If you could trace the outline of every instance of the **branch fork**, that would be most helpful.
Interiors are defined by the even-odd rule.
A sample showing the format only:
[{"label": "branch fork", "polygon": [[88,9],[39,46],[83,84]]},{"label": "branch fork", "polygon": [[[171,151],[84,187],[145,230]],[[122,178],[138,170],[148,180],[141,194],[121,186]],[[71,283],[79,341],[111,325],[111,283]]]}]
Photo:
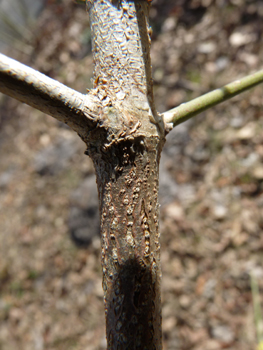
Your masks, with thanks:
[{"label": "branch fork", "polygon": [[160,286],[160,236],[158,222],[159,211],[158,196],[159,179],[158,175],[160,155],[165,140],[165,136],[173,127],[211,107],[263,82],[263,70],[177,107],[160,115],[155,109],[151,74],[149,29],[148,18],[150,1],[112,0],[86,0],[90,16],[93,53],[95,64],[94,72],[95,86],[86,96],[12,59],[0,54],[0,91],[47,114],[67,124],[78,133],[87,146],[86,154],[90,155],[95,165],[100,206],[103,280],[107,338],[109,350],[145,349],[158,350],[162,349]]}]

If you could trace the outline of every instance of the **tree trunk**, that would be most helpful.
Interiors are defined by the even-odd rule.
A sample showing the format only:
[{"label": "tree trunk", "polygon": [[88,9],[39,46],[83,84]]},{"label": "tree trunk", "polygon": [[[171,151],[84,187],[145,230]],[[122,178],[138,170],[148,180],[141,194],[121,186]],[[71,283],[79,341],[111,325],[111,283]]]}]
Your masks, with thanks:
[{"label": "tree trunk", "polygon": [[106,329],[108,344],[108,349],[161,349],[161,317],[160,294],[160,249],[158,225],[158,167],[161,147],[158,138],[154,137],[150,139],[141,136],[130,141],[123,141],[110,148],[100,159],[95,161],[100,204],[101,222],[103,285],[105,295]]},{"label": "tree trunk", "polygon": [[164,130],[162,120],[156,112],[153,101],[151,71],[149,48],[148,20],[149,4],[145,1],[131,1],[127,0],[112,2],[108,0],[88,1],[92,33],[93,54],[95,63],[94,76],[95,81],[94,92],[101,100],[100,113],[101,122],[89,136],[87,152],[93,159],[96,171],[100,205],[103,279],[108,349],[148,349],[162,349],[161,335],[160,262],[158,184],[158,173],[160,154],[164,141]]},{"label": "tree trunk", "polygon": [[[154,108],[149,47],[150,43],[148,20],[149,4],[152,0],[86,0],[90,16],[95,66],[94,73],[94,89],[85,96],[5,56],[0,53],[0,91],[49,114],[68,125],[75,130],[87,145],[87,153],[93,160],[96,171],[100,205],[102,252],[103,284],[105,299],[106,327],[108,350],[162,349],[161,333],[160,268],[160,248],[158,222],[159,209],[158,200],[158,172],[160,155],[165,139],[164,122]],[[174,126],[211,107],[263,82],[263,70],[207,94],[164,113],[166,133]]]}]

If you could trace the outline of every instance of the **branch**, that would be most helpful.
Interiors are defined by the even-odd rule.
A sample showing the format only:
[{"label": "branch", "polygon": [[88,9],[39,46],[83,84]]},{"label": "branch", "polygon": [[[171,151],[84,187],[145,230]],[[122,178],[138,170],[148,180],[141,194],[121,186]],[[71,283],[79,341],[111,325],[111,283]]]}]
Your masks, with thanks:
[{"label": "branch", "polygon": [[223,87],[215,90],[181,105],[164,113],[163,114],[164,121],[172,128],[206,110],[239,94],[247,90],[252,88],[261,83],[263,83],[263,69],[253,74],[247,76],[241,79],[226,85]]},{"label": "branch", "polygon": [[84,95],[34,70],[0,53],[0,92],[4,93],[45,113],[50,115],[58,120],[67,124],[84,139],[89,129],[95,125],[98,120],[96,113],[96,98],[93,94]]}]

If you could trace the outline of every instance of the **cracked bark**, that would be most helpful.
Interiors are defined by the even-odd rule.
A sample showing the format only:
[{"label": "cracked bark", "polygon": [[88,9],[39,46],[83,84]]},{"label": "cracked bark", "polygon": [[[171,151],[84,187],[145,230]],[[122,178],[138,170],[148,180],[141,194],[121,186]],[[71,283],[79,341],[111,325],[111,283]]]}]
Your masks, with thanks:
[{"label": "cracked bark", "polygon": [[95,164],[100,205],[103,281],[108,349],[145,349],[149,350],[162,348],[161,339],[160,263],[158,184],[158,172],[160,155],[164,140],[164,124],[154,108],[149,47],[150,43],[148,23],[149,4],[145,1],[121,1],[95,0],[87,2],[91,22],[93,54],[95,65],[94,71],[95,91],[101,102],[100,125],[90,135],[87,151]]},{"label": "cracked bark", "polygon": [[158,137],[147,137],[139,136],[129,140],[125,140],[112,146],[95,161],[100,204],[101,224],[103,283],[105,298],[106,326],[108,349],[161,349],[161,317],[160,294],[160,249],[158,223],[159,208],[158,203],[158,167],[161,147]]},{"label": "cracked bark", "polygon": [[160,350],[162,346],[161,334],[160,267],[160,259],[158,186],[159,180],[158,175],[160,154],[165,140],[164,124],[154,105],[151,72],[149,24],[148,26],[149,0],[87,0],[87,7],[90,16],[94,62],[94,87],[87,95],[83,95],[51,79],[36,71],[0,54],[0,91],[46,113],[67,124],[78,133],[87,146],[87,153],[93,160],[96,172],[100,206],[103,280],[108,350],[131,350],[135,349]]},{"label": "cracked bark", "polygon": [[106,327],[108,350],[123,349],[161,349],[160,254],[158,219],[159,212],[158,199],[158,171],[160,154],[165,140],[164,133],[174,126],[204,110],[252,87],[263,81],[263,71],[258,72],[171,110],[163,114],[166,125],[155,110],[153,97],[149,48],[150,42],[148,23],[149,0],[86,0],[91,22],[94,60],[95,64],[94,75],[95,81],[94,88],[85,96],[5,56],[0,53],[0,91],[44,112],[69,125],[82,139],[87,145],[87,154],[91,156],[95,165],[100,204],[102,247],[103,284],[105,299]]}]

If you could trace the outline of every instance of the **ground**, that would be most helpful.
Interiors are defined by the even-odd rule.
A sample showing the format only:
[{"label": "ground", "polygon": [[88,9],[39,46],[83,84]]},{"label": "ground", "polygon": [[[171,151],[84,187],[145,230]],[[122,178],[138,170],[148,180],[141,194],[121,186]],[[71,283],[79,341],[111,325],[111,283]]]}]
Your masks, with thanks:
[{"label": "ground", "polygon": [[[263,133],[262,85],[175,128],[168,136],[161,163],[160,181],[162,272],[163,336],[164,350],[220,350],[255,350],[257,342],[251,288],[251,274],[255,277],[262,295],[263,288],[263,164]],[[103,297],[101,283],[100,244],[95,180],[90,159],[84,155],[85,145],[71,130],[50,117],[1,95],[0,122],[0,242],[0,350],[83,350],[102,350],[106,348]],[[155,0],[152,5],[151,20],[153,30],[152,45],[152,59],[155,97],[158,110],[162,112],[199,95],[262,68],[263,2],[254,0],[211,0],[173,1]],[[70,1],[49,0],[36,24],[31,28],[34,38],[18,48],[10,48],[8,54],[81,92],[92,86],[92,62],[88,21],[85,8]]]}]

